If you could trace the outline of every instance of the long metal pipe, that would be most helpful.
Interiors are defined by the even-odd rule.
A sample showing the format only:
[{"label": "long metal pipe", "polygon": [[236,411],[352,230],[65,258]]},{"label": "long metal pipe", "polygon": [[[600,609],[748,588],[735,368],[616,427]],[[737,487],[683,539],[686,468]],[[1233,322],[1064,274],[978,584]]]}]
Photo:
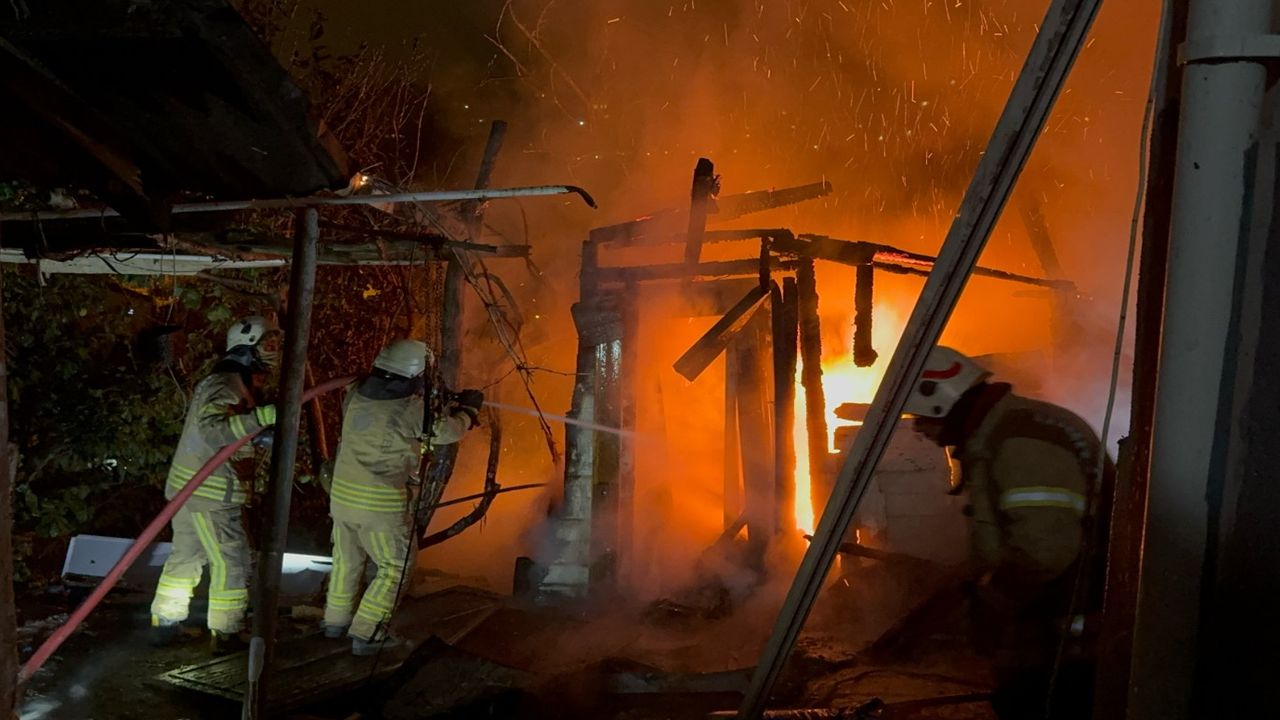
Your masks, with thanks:
[{"label": "long metal pipe", "polygon": [[[410,192],[370,195],[333,196],[179,203],[172,206],[170,212],[176,214],[220,212],[254,209],[296,209],[324,206],[349,205],[374,205],[419,202],[480,201],[506,198],[548,196],[567,194],[578,195],[589,207],[596,208],[595,200],[582,188],[569,185],[548,185],[523,187],[489,189]],[[120,216],[113,208],[87,209],[27,211],[13,211],[0,213],[0,222],[30,220],[52,221],[56,220],[89,219]]]},{"label": "long metal pipe", "polygon": [[264,546],[258,564],[249,665],[250,677],[241,714],[247,718],[267,718],[270,672],[273,656],[279,588],[287,536],[305,376],[305,368],[314,293],[319,230],[317,209],[308,208],[298,212],[289,291],[287,324],[282,365],[283,369],[270,473],[271,512]]},{"label": "long metal pipe", "polygon": [[960,295],[1026,161],[1082,46],[1102,0],[1053,0],[941,250],[876,393],[866,421],[844,461],[829,500],[761,656],[737,716],[743,720],[759,718],[821,588],[860,501],[895,428],[907,398]]},{"label": "long metal pipe", "polygon": [[[1147,516],[1130,687],[1130,717],[1175,720],[1192,717],[1198,634],[1210,519],[1206,495],[1220,468],[1230,423],[1220,424],[1219,410],[1229,398],[1231,384],[1224,382],[1226,343],[1237,283],[1237,253],[1249,188],[1245,153],[1255,143],[1268,73],[1260,58],[1208,58],[1188,63],[1184,72],[1164,318],[1157,389]],[[1272,13],[1271,0],[1191,0],[1188,10],[1187,45],[1241,40],[1268,32]]]}]

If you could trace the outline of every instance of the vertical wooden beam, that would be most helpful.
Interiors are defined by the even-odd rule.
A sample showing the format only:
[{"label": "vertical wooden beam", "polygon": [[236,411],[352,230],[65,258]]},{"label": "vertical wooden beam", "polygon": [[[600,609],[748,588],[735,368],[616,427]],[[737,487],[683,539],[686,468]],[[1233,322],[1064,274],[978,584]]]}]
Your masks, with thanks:
[{"label": "vertical wooden beam", "polygon": [[7,386],[7,351],[3,307],[3,273],[0,271],[0,716],[7,717],[15,716],[18,693],[17,683],[18,663],[16,629],[16,612],[13,582],[14,572],[12,495],[16,457],[10,457],[9,438],[9,412]]},{"label": "vertical wooden beam", "polygon": [[696,265],[699,261],[701,248],[704,236],[710,198],[718,193],[719,187],[718,177],[714,174],[714,164],[708,158],[699,158],[694,171],[691,190],[691,200],[687,230],[687,237],[684,258],[686,265]]},{"label": "vertical wooden beam", "polygon": [[739,390],[740,356],[736,343],[731,343],[725,354],[724,451],[723,517],[724,529],[729,530],[743,513],[742,476],[740,458],[738,397]]},{"label": "vertical wooden beam", "polygon": [[[461,381],[467,281],[466,255],[455,249],[450,253],[446,266],[441,324],[441,344],[438,369],[440,380],[447,390],[457,390]],[[421,505],[424,510],[421,517],[416,518],[421,533],[427,534],[435,506],[440,500],[451,477],[457,460],[460,444],[454,443],[436,449],[426,474]],[[475,187],[482,190],[488,187],[505,135],[507,125],[503,120],[493,122],[478,172]],[[475,242],[483,232],[483,204],[469,201],[463,208],[469,241]]]},{"label": "vertical wooden beam", "polygon": [[638,345],[640,329],[639,288],[629,284],[622,300],[622,350],[619,382],[620,400],[620,428],[628,433],[619,437],[620,451],[618,478],[618,581],[626,584],[634,573],[634,530],[636,463],[637,396],[639,391]]},{"label": "vertical wooden beam", "polygon": [[805,396],[807,441],[811,479],[811,500],[815,509],[815,523],[821,518],[817,516],[818,509],[825,507],[830,488],[824,469],[829,450],[825,392],[822,383],[822,352],[818,294],[813,259],[803,260],[797,271],[797,309],[799,317],[800,354],[802,361],[802,383]]},{"label": "vertical wooden beam", "polygon": [[[616,433],[594,432],[594,451],[592,468],[591,549],[590,595],[608,597],[616,588],[617,570],[619,554],[621,504],[619,495],[622,456],[621,439]],[[622,413],[621,366],[623,341],[620,336],[595,345],[593,374],[595,389],[595,409],[594,422],[611,427],[620,427]]]},{"label": "vertical wooden beam", "polygon": [[272,503],[266,531],[266,540],[258,561],[253,620],[253,636],[250,649],[250,688],[245,695],[244,715],[250,718],[266,718],[269,696],[282,565],[286,543],[304,385],[306,360],[314,294],[318,238],[318,212],[313,208],[298,211],[293,251],[279,401],[279,412],[272,452],[269,495]]},{"label": "vertical wooden beam", "polygon": [[786,534],[795,530],[795,515],[796,493],[795,489],[796,451],[794,440],[795,414],[794,410],[797,357],[797,288],[795,278],[788,277],[783,279],[783,288],[774,283],[771,288],[772,318],[772,343],[774,395],[773,411],[775,510],[777,532]]},{"label": "vertical wooden beam", "polygon": [[854,364],[858,367],[868,367],[874,364],[879,356],[873,346],[873,309],[874,287],[874,265],[867,263],[856,266],[855,310],[853,348]]},{"label": "vertical wooden beam", "polygon": [[751,560],[761,571],[766,550],[777,529],[776,499],[773,457],[772,412],[769,395],[771,384],[769,341],[772,309],[767,307],[754,315],[747,328],[735,342],[739,367],[738,415],[743,481],[743,504],[747,525]]}]

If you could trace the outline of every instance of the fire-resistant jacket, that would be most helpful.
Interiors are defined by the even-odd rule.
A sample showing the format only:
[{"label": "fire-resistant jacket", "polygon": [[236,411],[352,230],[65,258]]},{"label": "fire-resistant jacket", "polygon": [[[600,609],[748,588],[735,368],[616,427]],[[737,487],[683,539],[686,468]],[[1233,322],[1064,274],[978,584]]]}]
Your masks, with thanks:
[{"label": "fire-resistant jacket", "polygon": [[348,521],[379,520],[378,516],[403,515],[408,511],[408,481],[416,473],[426,440],[431,448],[458,442],[470,427],[470,419],[464,414],[447,414],[435,421],[432,436],[423,439],[424,398],[419,394],[381,399],[367,395],[366,383],[358,383],[348,388],[340,443],[335,458],[331,491],[331,514],[334,518]]},{"label": "fire-resistant jacket", "polygon": [[973,551],[981,570],[993,571],[1008,585],[1028,587],[1053,582],[1074,566],[1081,551],[1090,491],[1096,491],[1099,443],[1090,425],[1070,411],[1052,404],[1008,394],[996,401],[961,445],[958,453],[973,512]]},{"label": "fire-resistant jacket", "polygon": [[[227,445],[268,425],[263,408],[255,408],[255,401],[239,372],[214,372],[197,385],[187,412],[182,433],[170,467],[166,485],[166,497],[172,498],[210,458]],[[237,477],[229,461],[220,465],[195,491],[196,496],[232,505],[244,504],[248,497],[247,488]],[[251,456],[252,450],[246,447],[236,457]]]}]

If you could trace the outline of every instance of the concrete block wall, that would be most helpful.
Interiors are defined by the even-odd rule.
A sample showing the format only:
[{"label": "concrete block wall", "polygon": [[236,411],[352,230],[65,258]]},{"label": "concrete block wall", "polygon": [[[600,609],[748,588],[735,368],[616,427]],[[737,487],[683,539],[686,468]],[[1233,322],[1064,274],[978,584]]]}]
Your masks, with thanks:
[{"label": "concrete block wall", "polygon": [[[947,494],[950,471],[944,451],[904,425],[895,433],[854,519],[857,541],[869,546],[919,557],[946,565],[961,564],[969,554],[968,521],[964,514],[966,498]],[[841,455],[833,454],[828,465],[833,478],[839,467]],[[838,439],[838,446],[849,446]]]}]

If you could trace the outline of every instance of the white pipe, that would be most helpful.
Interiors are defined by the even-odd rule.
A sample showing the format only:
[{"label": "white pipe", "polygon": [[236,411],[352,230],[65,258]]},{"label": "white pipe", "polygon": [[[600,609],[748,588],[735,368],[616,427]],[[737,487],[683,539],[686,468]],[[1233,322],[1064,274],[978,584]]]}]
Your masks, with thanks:
[{"label": "white pipe", "polygon": [[[1129,718],[1179,720],[1192,718],[1192,691],[1196,678],[1197,635],[1209,520],[1206,494],[1228,429],[1219,423],[1227,338],[1237,279],[1237,249],[1242,231],[1245,200],[1251,180],[1246,174],[1245,152],[1256,142],[1267,72],[1259,58],[1205,59],[1185,66],[1172,215],[1166,301],[1156,403],[1146,529],[1135,632]],[[1219,40],[1243,39],[1269,32],[1271,0],[1190,0],[1187,46]]]},{"label": "white pipe", "polygon": [[[371,195],[333,196],[179,203],[172,206],[170,212],[176,214],[218,212],[252,209],[294,209],[308,207],[342,205],[373,205],[415,202],[445,202],[470,200],[475,201],[507,198],[549,196],[565,194],[577,194],[589,207],[596,208],[596,202],[583,188],[567,185],[542,186],[490,189],[411,192]],[[17,211],[0,213],[0,221],[40,220],[44,221],[114,217],[120,213],[110,208],[92,209]]]}]

